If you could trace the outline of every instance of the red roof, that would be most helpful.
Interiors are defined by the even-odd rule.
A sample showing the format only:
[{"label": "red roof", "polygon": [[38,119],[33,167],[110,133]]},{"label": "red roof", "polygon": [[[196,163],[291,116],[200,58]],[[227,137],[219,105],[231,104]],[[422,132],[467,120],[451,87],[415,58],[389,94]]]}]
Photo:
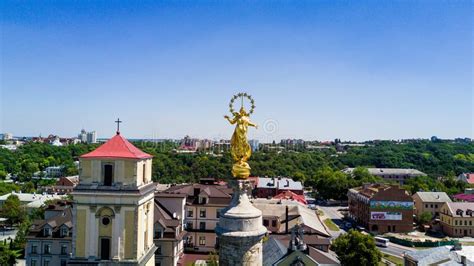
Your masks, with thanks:
[{"label": "red roof", "polygon": [[88,153],[81,156],[81,158],[116,158],[139,159],[143,159],[152,158],[152,156],[142,151],[136,147],[118,133],[118,134],[99,147],[93,151]]},{"label": "red roof", "polygon": [[467,176],[467,182],[470,184],[474,184],[474,173],[469,173],[465,175]]},{"label": "red roof", "polygon": [[467,202],[474,202],[474,194],[469,194],[459,193],[461,194],[457,194],[453,196],[456,200]]},{"label": "red roof", "polygon": [[306,205],[307,203],[307,202],[304,197],[305,196],[299,195],[291,191],[287,190],[273,197],[275,199],[286,199],[293,200],[297,201]]}]

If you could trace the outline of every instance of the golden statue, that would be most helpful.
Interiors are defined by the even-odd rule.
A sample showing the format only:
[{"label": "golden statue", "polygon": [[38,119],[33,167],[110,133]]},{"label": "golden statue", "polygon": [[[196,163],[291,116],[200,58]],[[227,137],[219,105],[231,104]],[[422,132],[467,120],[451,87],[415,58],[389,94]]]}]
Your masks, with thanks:
[{"label": "golden statue", "polygon": [[[231,155],[234,162],[233,166],[232,171],[233,176],[238,179],[245,179],[249,177],[251,168],[247,162],[251,155],[251,148],[247,140],[247,136],[248,126],[252,126],[256,128],[259,127],[250,121],[249,117],[255,108],[254,101],[248,94],[244,93],[239,93],[232,98],[229,105],[230,111],[233,115],[233,119],[228,116],[223,116],[232,124],[236,124],[234,132],[231,139]],[[239,112],[234,112],[233,107],[234,100],[241,96],[242,104]],[[244,97],[248,98],[252,105],[249,113],[246,112],[243,105],[243,99]]]}]

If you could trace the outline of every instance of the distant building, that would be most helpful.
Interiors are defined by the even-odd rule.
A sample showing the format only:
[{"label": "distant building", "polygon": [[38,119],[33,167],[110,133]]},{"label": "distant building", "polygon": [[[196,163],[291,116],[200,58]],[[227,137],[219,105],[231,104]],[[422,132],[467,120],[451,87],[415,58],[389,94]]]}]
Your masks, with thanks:
[{"label": "distant building", "polygon": [[97,138],[96,131],[86,132],[86,130],[82,129],[78,136],[78,139],[83,143],[97,143]]},{"label": "distant building", "polygon": [[64,167],[62,166],[50,166],[45,168],[44,171],[47,177],[51,178],[58,177],[62,176]]},{"label": "distant building", "polygon": [[159,194],[182,194],[186,196],[186,202],[184,219],[186,232],[188,232],[185,238],[185,250],[193,252],[202,252],[206,253],[215,249],[217,242],[217,237],[215,231],[216,225],[219,220],[221,210],[228,206],[231,200],[232,189],[225,186],[210,184],[205,184],[203,182],[199,184],[179,185],[171,187]]},{"label": "distant building", "polygon": [[45,202],[49,200],[59,199],[63,198],[60,196],[55,194],[53,195],[47,194],[25,193],[19,193],[13,192],[0,196],[0,207],[1,207],[7,198],[11,195],[16,195],[19,199],[22,205],[26,207],[27,211],[30,212],[34,209],[36,209],[42,207],[45,203]]},{"label": "distant building", "polygon": [[412,196],[414,203],[415,208],[414,212],[418,219],[422,213],[427,212],[431,213],[433,218],[439,217],[439,213],[442,206],[445,202],[452,202],[448,195],[444,192],[417,192]]},{"label": "distant building", "polygon": [[40,266],[38,265],[49,266],[56,265],[65,266],[72,250],[71,242],[72,238],[72,230],[73,226],[72,221],[72,208],[68,202],[59,202],[54,205],[50,205],[45,208],[45,219],[34,221],[30,227],[26,237],[27,241],[25,255],[26,265],[33,266]]},{"label": "distant building", "polygon": [[[426,176],[426,174],[418,170],[414,169],[389,168],[367,168],[370,174],[376,176],[377,176],[387,181],[393,181],[398,183],[401,185],[403,185],[407,179],[413,178],[419,176]],[[347,168],[342,171],[351,175],[355,168]]]},{"label": "distant building", "polygon": [[13,139],[13,135],[10,133],[5,133],[4,132],[3,137],[2,139],[5,141],[8,141]]},{"label": "distant building", "polygon": [[463,173],[461,174],[456,178],[460,181],[470,184],[474,184],[474,173]]},{"label": "distant building", "polygon": [[259,198],[271,198],[281,193],[286,191],[290,191],[298,195],[303,195],[303,187],[302,183],[298,181],[294,181],[293,179],[285,177],[274,177],[270,178],[266,177],[258,177],[255,184],[254,195]]},{"label": "distant building", "polygon": [[56,183],[55,185],[45,188],[48,193],[67,194],[73,191],[74,187],[79,183],[79,178],[76,174],[76,176],[61,177]]},{"label": "distant building", "polygon": [[446,202],[441,208],[440,215],[441,219],[440,220],[443,233],[451,237],[463,237],[465,236],[474,237],[474,203],[470,202]]},{"label": "distant building", "polygon": [[405,266],[414,266],[437,265],[458,265],[463,266],[470,265],[474,265],[474,246],[459,246],[458,248],[451,246],[442,246],[438,247],[420,250],[410,251],[406,252],[403,257]]},{"label": "distant building", "polygon": [[259,140],[253,139],[249,140],[248,142],[250,146],[252,151],[254,152],[259,150]]},{"label": "distant building", "polygon": [[396,232],[409,232],[413,230],[413,201],[410,195],[406,190],[402,189],[395,185],[377,184],[370,184],[359,187],[349,189],[348,193],[349,209],[349,215],[360,225],[366,228],[371,232],[377,233]]},{"label": "distant building", "polygon": [[466,188],[464,192],[465,193],[460,193],[453,196],[453,197],[456,201],[465,202],[474,202],[474,188]]}]

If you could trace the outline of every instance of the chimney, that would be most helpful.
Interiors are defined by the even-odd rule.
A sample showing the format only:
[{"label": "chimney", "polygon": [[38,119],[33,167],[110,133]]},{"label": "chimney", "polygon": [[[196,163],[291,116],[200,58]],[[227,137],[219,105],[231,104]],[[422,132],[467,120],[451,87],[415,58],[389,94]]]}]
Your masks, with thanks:
[{"label": "chimney", "polygon": [[285,233],[288,234],[289,230],[289,220],[288,222],[289,216],[289,209],[287,204],[285,207]]},{"label": "chimney", "polygon": [[286,183],[285,187],[289,187],[289,179],[286,179]]}]

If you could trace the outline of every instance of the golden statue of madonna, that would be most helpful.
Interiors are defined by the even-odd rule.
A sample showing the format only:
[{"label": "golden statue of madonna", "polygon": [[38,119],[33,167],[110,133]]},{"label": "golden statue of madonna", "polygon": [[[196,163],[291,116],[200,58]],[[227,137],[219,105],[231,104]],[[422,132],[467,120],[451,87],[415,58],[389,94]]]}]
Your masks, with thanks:
[{"label": "golden statue of madonna", "polygon": [[[234,132],[231,139],[231,156],[234,162],[233,166],[232,171],[233,176],[238,179],[245,179],[249,177],[251,168],[247,162],[251,155],[251,151],[252,151],[247,139],[247,135],[248,127],[251,126],[257,128],[257,125],[251,122],[249,116],[253,113],[254,107],[255,109],[254,101],[251,96],[246,93],[240,93],[233,96],[229,105],[230,111],[234,117],[230,118],[229,116],[223,116],[232,124],[236,124]],[[233,108],[234,101],[240,96],[242,105],[239,112],[235,112]],[[249,99],[251,104],[251,110],[247,113],[244,108],[243,103],[244,98]]]}]

